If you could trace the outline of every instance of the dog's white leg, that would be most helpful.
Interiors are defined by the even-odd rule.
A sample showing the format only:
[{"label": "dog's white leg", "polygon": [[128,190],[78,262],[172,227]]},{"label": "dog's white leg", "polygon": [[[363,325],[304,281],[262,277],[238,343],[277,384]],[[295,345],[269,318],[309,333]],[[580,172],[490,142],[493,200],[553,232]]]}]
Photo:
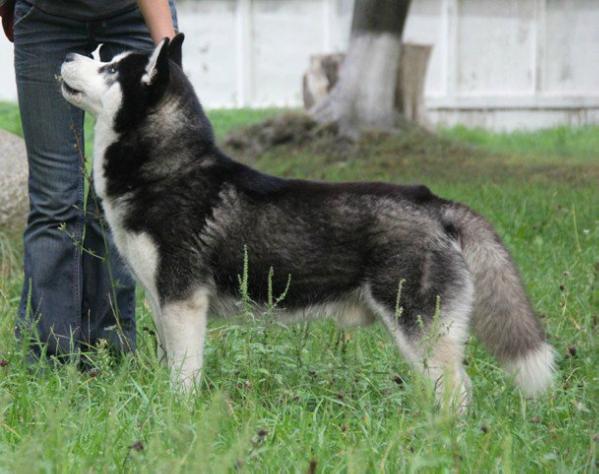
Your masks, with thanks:
[{"label": "dog's white leg", "polygon": [[431,380],[434,386],[436,400],[442,408],[452,410],[461,414],[465,412],[470,401],[471,382],[463,367],[464,343],[454,338],[452,334],[428,334],[420,336],[419,340],[413,340],[404,332],[391,314],[384,314],[381,319],[394,339],[400,351],[411,365],[426,377]]},{"label": "dog's white leg", "polygon": [[173,384],[185,391],[189,391],[199,379],[203,360],[203,349],[205,337],[209,302],[208,293],[204,288],[195,292],[184,300],[163,304],[160,318],[171,377]]},{"label": "dog's white leg", "polygon": [[378,314],[391,335],[401,353],[412,366],[434,383],[436,400],[442,408],[451,410],[461,414],[465,412],[469,403],[471,384],[463,366],[464,347],[467,335],[467,319],[469,315],[469,300],[455,311],[447,312],[441,320],[440,326],[433,325],[421,334],[410,336],[408,332],[403,330],[400,319],[369,296],[368,302],[373,311]]},{"label": "dog's white leg", "polygon": [[436,397],[441,406],[462,414],[466,411],[471,399],[471,383],[463,365],[465,346],[467,340],[474,296],[474,285],[468,274],[459,293],[453,300],[446,303],[445,308],[441,307],[441,317],[438,321],[439,324],[433,324],[427,333],[423,335],[424,344],[420,344],[422,353],[421,358],[423,372],[435,383]]},{"label": "dog's white leg", "polygon": [[462,363],[464,351],[464,345],[447,336],[439,336],[430,349],[421,358],[417,367],[433,382],[437,401],[441,407],[461,414],[465,412],[470,402],[471,396],[471,383]]}]

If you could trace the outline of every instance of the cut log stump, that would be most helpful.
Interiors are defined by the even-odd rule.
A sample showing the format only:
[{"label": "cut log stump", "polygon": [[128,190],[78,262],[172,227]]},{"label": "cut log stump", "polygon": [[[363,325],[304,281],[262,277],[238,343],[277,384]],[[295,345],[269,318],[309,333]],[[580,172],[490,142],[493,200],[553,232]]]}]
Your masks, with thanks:
[{"label": "cut log stump", "polygon": [[422,45],[407,43],[403,43],[401,51],[399,74],[397,85],[396,100],[396,109],[401,112],[406,119],[428,128],[429,124],[426,114],[426,109],[424,99],[424,93],[427,69],[432,49],[431,45]]},{"label": "cut log stump", "polygon": [[305,110],[309,110],[328,95],[338,81],[340,67],[346,55],[338,52],[337,54],[315,55],[311,57],[309,69],[303,77],[303,97]]}]

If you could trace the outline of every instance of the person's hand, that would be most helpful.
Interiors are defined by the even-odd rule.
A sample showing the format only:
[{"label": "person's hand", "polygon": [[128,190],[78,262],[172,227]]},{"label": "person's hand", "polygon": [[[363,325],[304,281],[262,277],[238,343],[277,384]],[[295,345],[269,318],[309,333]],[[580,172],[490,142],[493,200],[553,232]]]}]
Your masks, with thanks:
[{"label": "person's hand", "polygon": [[7,0],[2,3],[2,0],[0,0],[0,16],[2,19],[2,25],[6,36],[12,43],[14,40],[13,32],[14,12],[14,0]]}]

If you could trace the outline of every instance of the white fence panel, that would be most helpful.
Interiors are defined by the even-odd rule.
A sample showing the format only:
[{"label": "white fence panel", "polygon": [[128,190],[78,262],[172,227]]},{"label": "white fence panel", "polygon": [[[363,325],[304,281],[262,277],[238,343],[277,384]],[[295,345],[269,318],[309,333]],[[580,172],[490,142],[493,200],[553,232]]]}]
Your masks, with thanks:
[{"label": "white fence panel", "polygon": [[551,93],[592,95],[596,98],[599,94],[599,0],[547,0],[546,5],[545,35],[543,39],[544,56],[543,83],[543,90]]},{"label": "white fence panel", "polygon": [[458,94],[463,95],[519,95],[531,93],[534,89],[535,23],[534,2],[515,0],[504,1],[490,0],[463,0],[460,5],[458,15],[454,20],[458,25],[457,49],[458,67]]},{"label": "white fence panel", "polygon": [[[495,129],[534,128],[563,124],[599,123],[599,0],[413,0],[405,33],[405,41],[434,45],[426,82],[426,102],[432,121],[450,125],[458,123]],[[187,35],[184,51],[184,66],[206,107],[230,107],[299,106],[301,102],[301,77],[312,54],[345,50],[347,46],[354,0],[180,0],[178,4],[180,27]],[[0,41],[0,100],[16,100],[12,62],[12,45],[6,41]]]},{"label": "white fence panel", "polygon": [[239,101],[240,92],[237,77],[238,64],[236,58],[242,54],[238,49],[238,40],[235,34],[238,27],[237,14],[238,4],[237,0],[205,0],[196,2],[186,2],[179,12],[179,28],[186,33],[183,59],[185,70],[197,89],[198,94],[202,97],[209,98],[206,105],[215,104],[234,104]]}]

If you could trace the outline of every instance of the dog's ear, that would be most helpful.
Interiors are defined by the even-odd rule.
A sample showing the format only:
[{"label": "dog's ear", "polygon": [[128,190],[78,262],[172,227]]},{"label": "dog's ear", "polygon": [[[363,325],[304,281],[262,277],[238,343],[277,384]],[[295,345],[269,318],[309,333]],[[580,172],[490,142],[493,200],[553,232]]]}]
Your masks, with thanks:
[{"label": "dog's ear", "polygon": [[114,55],[113,51],[110,50],[110,46],[109,48],[105,43],[101,43],[96,50],[93,55],[93,59],[99,60],[103,62],[107,62],[111,60]]},{"label": "dog's ear", "polygon": [[182,67],[182,46],[185,36],[183,33],[178,33],[171,41],[169,45],[169,56],[170,60],[176,63],[180,67]]},{"label": "dog's ear", "polygon": [[169,38],[164,38],[156,47],[150,56],[145,69],[145,73],[142,77],[142,83],[149,85],[168,80],[169,70],[169,58],[168,54],[169,46]]}]

